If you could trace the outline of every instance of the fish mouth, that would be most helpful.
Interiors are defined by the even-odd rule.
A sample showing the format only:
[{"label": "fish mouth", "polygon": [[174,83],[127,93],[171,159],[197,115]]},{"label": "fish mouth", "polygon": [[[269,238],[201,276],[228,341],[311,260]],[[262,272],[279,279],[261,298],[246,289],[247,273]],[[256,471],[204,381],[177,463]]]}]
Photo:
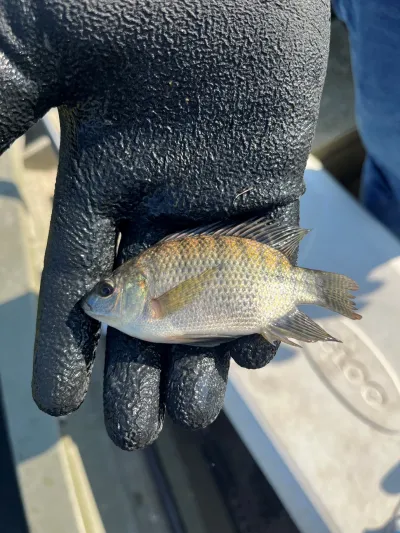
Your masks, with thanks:
[{"label": "fish mouth", "polygon": [[83,300],[81,304],[81,306],[85,312],[89,313],[93,313],[93,309],[91,305],[85,300]]},{"label": "fish mouth", "polygon": [[91,304],[90,304],[86,301],[81,302],[81,306],[85,313],[90,317],[100,322],[104,322],[107,318],[105,315],[101,315],[95,312]]}]

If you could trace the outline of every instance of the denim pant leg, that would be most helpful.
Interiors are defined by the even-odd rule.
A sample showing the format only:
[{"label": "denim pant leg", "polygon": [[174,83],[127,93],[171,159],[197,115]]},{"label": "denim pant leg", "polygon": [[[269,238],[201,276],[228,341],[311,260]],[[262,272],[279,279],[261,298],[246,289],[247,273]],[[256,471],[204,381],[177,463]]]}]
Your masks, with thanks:
[{"label": "denim pant leg", "polygon": [[333,0],[333,6],[338,18],[344,21],[349,31],[352,65],[355,87],[356,109],[356,118],[359,131],[367,152],[367,158],[363,169],[361,197],[364,204],[372,213],[400,237],[400,0]]},{"label": "denim pant leg", "polygon": [[390,175],[390,171],[384,170],[376,165],[372,157],[368,156],[364,164],[362,177],[361,198],[362,202],[368,210],[394,233],[400,238],[400,179],[399,175]]}]

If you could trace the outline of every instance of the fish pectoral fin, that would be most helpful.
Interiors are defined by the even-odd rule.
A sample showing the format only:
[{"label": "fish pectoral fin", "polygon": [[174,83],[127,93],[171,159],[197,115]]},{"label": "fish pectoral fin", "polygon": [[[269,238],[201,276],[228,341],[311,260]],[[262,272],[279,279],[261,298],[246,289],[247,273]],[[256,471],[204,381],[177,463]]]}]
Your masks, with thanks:
[{"label": "fish pectoral fin", "polygon": [[305,314],[296,308],[295,308],[284,316],[280,318],[267,328],[267,335],[292,345],[299,346],[289,339],[293,339],[309,343],[312,343],[320,341],[331,341],[340,342],[328,333]]},{"label": "fish pectoral fin", "polygon": [[202,292],[206,286],[214,277],[218,271],[220,267],[213,267],[206,270],[199,275],[191,277],[158,297],[151,300],[151,306],[153,318],[161,319],[183,308],[195,300]]}]

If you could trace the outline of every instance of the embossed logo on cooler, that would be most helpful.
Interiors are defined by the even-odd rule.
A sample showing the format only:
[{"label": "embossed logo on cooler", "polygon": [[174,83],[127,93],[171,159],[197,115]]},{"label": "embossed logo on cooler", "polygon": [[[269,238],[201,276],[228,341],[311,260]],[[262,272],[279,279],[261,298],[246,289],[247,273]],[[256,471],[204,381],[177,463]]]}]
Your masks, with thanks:
[{"label": "embossed logo on cooler", "polygon": [[357,416],[365,422],[383,431],[400,432],[400,389],[397,377],[382,353],[368,342],[364,342],[356,332],[344,322],[336,322],[323,325],[332,334],[342,340],[343,344],[331,343],[304,344],[304,351],[310,363],[321,378],[336,396]]}]

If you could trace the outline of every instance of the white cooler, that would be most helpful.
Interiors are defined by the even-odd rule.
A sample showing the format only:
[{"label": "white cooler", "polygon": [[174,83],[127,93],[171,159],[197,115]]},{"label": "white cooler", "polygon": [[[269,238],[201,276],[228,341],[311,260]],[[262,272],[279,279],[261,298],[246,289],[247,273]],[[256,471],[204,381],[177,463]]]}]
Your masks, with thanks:
[{"label": "white cooler", "polygon": [[400,531],[400,510],[396,525],[397,506],[400,502],[400,242],[362,208],[325,170],[308,170],[304,173],[308,190],[301,201],[301,227],[314,229],[301,244],[299,266],[344,273],[360,284],[357,301],[363,320],[355,322],[321,309],[304,306],[304,310],[343,343],[304,344],[302,349],[281,345],[276,358],[262,370],[246,370],[232,364],[225,406],[227,414],[300,530],[306,533],[390,533]]}]

